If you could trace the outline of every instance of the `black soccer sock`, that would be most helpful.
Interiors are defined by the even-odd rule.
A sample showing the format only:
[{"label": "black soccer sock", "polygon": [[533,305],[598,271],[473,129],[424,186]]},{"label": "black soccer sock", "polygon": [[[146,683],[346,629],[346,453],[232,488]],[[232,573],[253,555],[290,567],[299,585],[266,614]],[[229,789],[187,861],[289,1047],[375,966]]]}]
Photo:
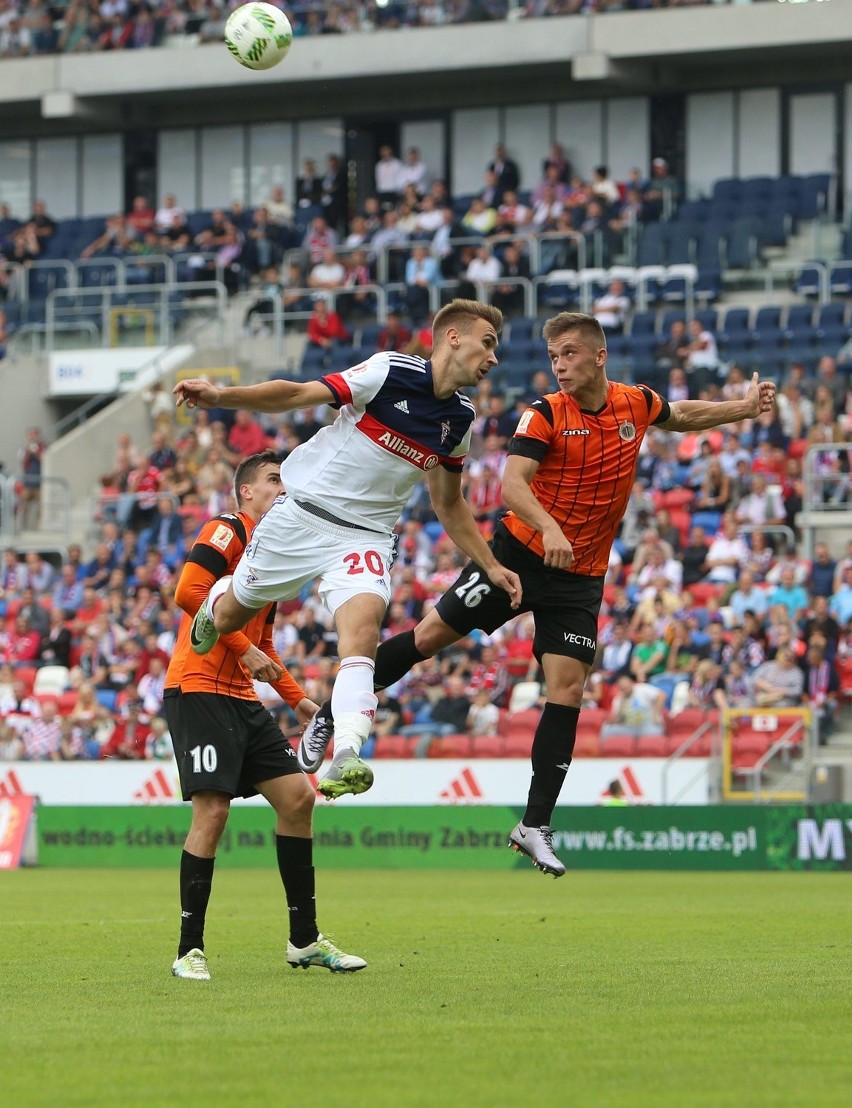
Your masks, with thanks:
[{"label": "black soccer sock", "polygon": [[[425,660],[427,656],[422,654],[415,645],[414,632],[413,628],[379,644],[375,661],[374,690],[384,689],[400,680],[416,664]],[[318,713],[321,717],[333,720],[330,701],[326,701],[321,706]]]},{"label": "black soccer sock", "polygon": [[376,690],[384,689],[400,680],[416,664],[425,660],[427,656],[422,654],[415,645],[415,634],[413,629],[380,643],[377,651],[374,684]]},{"label": "black soccer sock", "polygon": [[204,951],[204,931],[207,908],[211,892],[215,858],[202,858],[191,854],[184,850],[181,857],[180,876],[181,927],[178,954],[179,959],[194,947]]},{"label": "black soccer sock", "polygon": [[316,941],[319,933],[316,920],[315,882],[315,872],[312,862],[312,838],[276,835],[277,860],[289,910],[289,937],[294,946],[302,948]]},{"label": "black soccer sock", "polygon": [[571,760],[575,743],[579,709],[572,707],[546,702],[534,738],[532,750],[532,764],[533,772],[526,810],[522,822],[529,827],[548,826]]}]

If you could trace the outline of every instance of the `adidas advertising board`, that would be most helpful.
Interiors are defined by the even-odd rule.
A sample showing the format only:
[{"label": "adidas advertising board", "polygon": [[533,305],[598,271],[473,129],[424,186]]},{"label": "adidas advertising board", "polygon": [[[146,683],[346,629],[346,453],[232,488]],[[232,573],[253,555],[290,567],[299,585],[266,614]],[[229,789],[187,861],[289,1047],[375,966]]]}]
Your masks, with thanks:
[{"label": "adidas advertising board", "polygon": [[[164,805],[181,803],[176,763],[168,761],[75,763],[27,762],[0,764],[0,798],[26,794],[38,796],[44,805]],[[421,759],[400,761],[382,760],[375,762],[376,781],[369,795],[370,806],[429,805],[525,805],[528,788],[528,762],[509,759]],[[709,802],[709,777],[707,760],[690,758],[681,765],[668,766],[665,759],[622,760],[611,758],[574,761],[561,798],[563,803],[574,805],[596,805],[606,802],[611,781],[619,779],[626,799],[633,805],[659,805],[676,797],[679,804],[701,805]],[[348,795],[335,800],[333,805],[364,805],[364,798]],[[236,805],[266,805],[261,797],[234,801]],[[317,807],[329,803],[318,796]]]}]

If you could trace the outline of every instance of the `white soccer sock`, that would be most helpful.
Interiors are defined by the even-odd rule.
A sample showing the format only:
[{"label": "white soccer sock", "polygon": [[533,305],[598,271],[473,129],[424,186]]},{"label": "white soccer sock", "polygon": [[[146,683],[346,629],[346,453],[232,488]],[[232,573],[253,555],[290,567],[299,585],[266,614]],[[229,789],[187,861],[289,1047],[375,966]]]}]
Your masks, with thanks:
[{"label": "white soccer sock", "polygon": [[232,575],[227,575],[214,583],[209,592],[205,602],[205,610],[210,619],[214,619],[214,607],[216,602],[228,589],[232,580]]},{"label": "white soccer sock", "polygon": [[335,758],[342,751],[359,754],[362,744],[369,736],[377,704],[377,698],[373,690],[375,666],[374,659],[354,656],[342,659],[332,692],[331,701],[334,724]]}]

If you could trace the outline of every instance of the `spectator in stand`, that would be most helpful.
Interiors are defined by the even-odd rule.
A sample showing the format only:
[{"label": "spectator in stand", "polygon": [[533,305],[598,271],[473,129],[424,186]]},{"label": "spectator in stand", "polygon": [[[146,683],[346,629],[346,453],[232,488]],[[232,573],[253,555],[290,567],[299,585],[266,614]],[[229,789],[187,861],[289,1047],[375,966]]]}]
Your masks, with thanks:
[{"label": "spectator in stand", "polygon": [[140,760],[146,758],[148,745],[152,738],[149,717],[143,713],[143,703],[137,699],[128,702],[117,721],[111,735],[99,750],[99,759]]},{"label": "spectator in stand", "polygon": [[516,192],[520,185],[520,173],[517,163],[509,157],[503,144],[499,143],[495,148],[493,160],[488,164],[488,171],[494,175],[496,194],[494,198],[495,206],[499,206],[507,192],[512,191]]},{"label": "spectator in stand", "polygon": [[633,649],[633,644],[628,636],[627,625],[621,620],[616,620],[612,625],[610,638],[604,647],[600,659],[599,671],[606,680],[608,684],[623,674],[630,672],[630,662]]},{"label": "spectator in stand", "polygon": [[319,264],[323,259],[326,251],[330,249],[336,249],[338,245],[337,233],[329,226],[324,216],[320,215],[313,218],[302,240],[301,248],[307,255],[310,266]]},{"label": "spectator in stand", "polygon": [[715,336],[696,318],[688,323],[688,342],[684,365],[690,384],[691,393],[696,396],[710,384],[715,382],[719,364],[719,354]]},{"label": "spectator in stand", "polygon": [[596,197],[608,208],[612,208],[619,203],[621,196],[619,188],[615,181],[609,176],[608,167],[604,165],[599,165],[593,171],[591,186],[591,192]]},{"label": "spectator in stand", "polygon": [[25,563],[27,584],[38,594],[44,594],[49,592],[53,584],[56,574],[53,566],[36,551],[30,551],[25,554]]},{"label": "spectator in stand", "polygon": [[771,708],[794,707],[801,705],[804,688],[804,674],[797,664],[792,650],[785,646],[778,649],[774,660],[763,663],[754,674],[755,701],[758,707]]},{"label": "spectator in stand", "polygon": [[326,160],[326,169],[321,179],[320,202],[327,222],[330,227],[338,231],[345,228],[347,212],[347,187],[346,174],[337,155],[329,154]]},{"label": "spectator in stand", "polygon": [[492,701],[487,690],[481,689],[473,695],[471,706],[467,718],[465,730],[474,738],[478,737],[496,735],[499,721],[499,708]]},{"label": "spectator in stand", "polygon": [[405,350],[412,338],[412,334],[409,328],[402,323],[400,312],[390,311],[387,316],[386,324],[379,333],[376,344],[376,351],[392,351],[401,352]]},{"label": "spectator in stand", "polygon": [[168,236],[174,227],[183,227],[186,223],[186,212],[178,206],[175,196],[167,193],[163,198],[162,204],[155,213],[153,224],[155,230],[162,236]]},{"label": "spectator in stand", "polygon": [[667,160],[662,157],[655,157],[652,162],[651,169],[651,177],[645,188],[642,199],[646,209],[646,221],[650,222],[659,220],[673,210],[677,203],[680,193],[680,186],[678,180],[671,172]]},{"label": "spectator in stand", "polygon": [[787,566],[782,569],[778,583],[769,595],[768,600],[770,606],[783,605],[792,620],[797,621],[806,611],[808,607],[808,594],[804,587],[796,583],[794,568]]},{"label": "spectator in stand", "polygon": [[402,172],[403,166],[390,145],[382,145],[379,151],[379,157],[374,170],[375,190],[381,206],[386,210],[394,207],[403,190]]},{"label": "spectator in stand", "polygon": [[166,674],[166,664],[158,653],[149,658],[147,671],[142,675],[137,684],[139,697],[142,703],[142,710],[150,717],[162,714]]},{"label": "spectator in stand", "polygon": [[662,734],[664,726],[665,692],[643,681],[637,681],[633,675],[625,673],[618,678],[608,720],[601,729],[601,738],[616,734],[629,734],[639,737],[647,735]]},{"label": "spectator in stand", "polygon": [[94,556],[84,567],[80,580],[84,588],[92,588],[96,592],[106,588],[110,575],[115,567],[114,555],[108,544],[102,542],[97,544]]},{"label": "spectator in stand", "polygon": [[28,617],[20,614],[15,618],[13,629],[7,633],[6,642],[2,652],[2,661],[11,664],[14,668],[27,667],[38,661],[41,645],[41,637],[36,629],[32,627]]},{"label": "spectator in stand", "polygon": [[737,624],[742,624],[746,612],[751,612],[760,617],[766,614],[771,604],[766,590],[758,587],[753,572],[747,568],[740,570],[737,587],[728,599],[728,603],[734,619]]},{"label": "spectator in stand", "polygon": [[279,184],[272,187],[265,205],[270,222],[283,231],[292,227],[294,214],[292,204],[286,199],[283,187]]},{"label": "spectator in stand", "polygon": [[462,677],[457,675],[449,675],[444,682],[444,696],[431,706],[428,717],[431,727],[426,729],[446,733],[460,733],[465,731],[471,706],[471,700]]},{"label": "spectator in stand", "polygon": [[[185,554],[183,538],[183,520],[176,510],[175,504],[171,496],[160,496],[157,500],[155,513],[150,525],[140,536],[138,548],[139,552],[145,551],[153,546],[159,553],[166,564],[173,570]],[[232,434],[239,428],[236,441],[242,441],[243,434],[247,439],[251,433],[251,427],[246,428],[235,422]],[[247,421],[254,426],[253,420]],[[248,453],[257,452],[249,449]]]},{"label": "spectator in stand", "polygon": [[630,660],[629,669],[635,680],[641,683],[645,682],[651,677],[664,672],[668,651],[666,643],[659,638],[652,622],[645,622],[640,628],[638,641],[634,647]]},{"label": "spectator in stand", "polygon": [[782,575],[787,568],[793,571],[794,580],[796,585],[804,586],[808,581],[811,569],[810,564],[807,560],[800,556],[795,545],[791,544],[785,547],[766,574],[765,579],[770,585],[776,585],[780,583]]},{"label": "spectator in stand", "polygon": [[312,268],[308,277],[308,286],[313,289],[324,291],[338,290],[343,287],[346,276],[346,270],[335,249],[330,247],[323,251],[322,259]]},{"label": "spectator in stand", "polygon": [[532,214],[530,208],[519,200],[517,192],[508,189],[504,194],[502,202],[497,207],[497,220],[493,235],[513,235],[524,232],[530,222]]},{"label": "spectator in stand", "polygon": [[700,526],[692,526],[689,531],[688,540],[680,555],[680,559],[683,570],[682,584],[685,589],[702,580],[707,570],[706,562],[709,546],[704,528]]},{"label": "spectator in stand", "polygon": [[405,161],[398,170],[399,189],[404,190],[406,186],[411,185],[415,188],[418,197],[424,197],[427,193],[430,183],[430,175],[428,167],[422,158],[420,150],[412,145],[406,152]]},{"label": "spectator in stand", "polygon": [[620,280],[612,280],[608,286],[607,291],[593,301],[592,308],[592,313],[598,321],[606,334],[620,334],[623,330],[631,305],[630,299],[626,294],[624,282]]},{"label": "spectator in stand", "polygon": [[155,227],[156,214],[145,196],[138,196],[133,199],[130,212],[126,215],[126,224],[136,239],[141,239]]},{"label": "spectator in stand", "polygon": [[834,583],[838,564],[832,557],[828,545],[824,542],[817,542],[814,548],[814,558],[811,569],[810,591],[812,596],[830,597],[834,589]]},{"label": "spectator in stand", "polygon": [[449,210],[452,214],[452,209],[448,209],[438,206],[432,196],[428,194],[422,198],[416,216],[414,233],[416,237],[425,237],[431,240],[439,229],[444,225],[445,213]]},{"label": "spectator in stand", "polygon": [[368,286],[375,284],[368,264],[367,252],[363,250],[353,250],[347,257],[345,263],[345,274],[342,289],[338,294],[336,302],[338,312],[347,320],[353,315],[370,316],[375,315],[375,293],[368,290]]},{"label": "spectator in stand", "polygon": [[694,708],[707,712],[715,709],[724,710],[727,705],[722,666],[709,659],[703,659],[698,662],[691,680],[685,687],[686,691],[683,704],[683,708]]},{"label": "spectator in stand", "polygon": [[752,476],[750,492],[741,499],[735,510],[735,517],[739,523],[752,526],[783,525],[785,517],[784,507],[778,486],[768,484],[766,474],[756,473]]},{"label": "spectator in stand", "polygon": [[824,745],[835,729],[837,715],[839,708],[840,678],[832,659],[828,658],[822,645],[815,642],[809,645],[803,667],[803,685],[804,703],[811,708],[816,720],[818,745]]},{"label": "spectator in stand", "polygon": [[373,235],[370,241],[371,259],[377,261],[383,254],[387,254],[387,272],[390,280],[401,280],[403,272],[403,248],[407,248],[409,241],[409,237],[406,231],[399,225],[396,212],[392,209],[384,212],[381,226]]},{"label": "spectator in stand", "polygon": [[323,294],[315,294],[313,313],[307,324],[307,335],[309,343],[328,351],[333,347],[336,342],[345,343],[350,342],[350,336],[338,314],[330,310],[328,302]]},{"label": "spectator in stand", "polygon": [[65,666],[70,669],[72,638],[70,629],[67,625],[65,612],[61,608],[53,607],[50,612],[48,629],[41,642],[39,660],[44,664]]},{"label": "spectator in stand", "polygon": [[21,734],[24,744],[26,761],[61,761],[60,751],[62,738],[63,725],[58,713],[58,705],[55,699],[44,699],[40,706],[40,716],[30,718],[23,727]]},{"label": "spectator in stand", "polygon": [[39,601],[35,590],[29,584],[22,592],[20,605],[17,614],[26,618],[31,628],[42,638],[46,635],[50,622],[49,612]]},{"label": "spectator in stand", "polygon": [[427,245],[415,244],[412,248],[411,254],[405,265],[406,303],[409,314],[414,321],[418,322],[425,318],[430,309],[430,289],[441,278],[437,260],[430,254]]},{"label": "spectator in stand", "polygon": [[128,252],[132,244],[138,237],[123,213],[118,213],[106,219],[103,232],[81,250],[80,255],[81,259],[87,259],[99,254],[122,255]]},{"label": "spectator in stand", "polygon": [[303,162],[303,170],[301,175],[296,177],[296,202],[298,207],[302,209],[320,206],[322,191],[322,178],[317,172],[315,160],[307,157]]},{"label": "spectator in stand", "polygon": [[732,513],[726,513],[723,518],[721,531],[713,540],[708,551],[706,562],[709,571],[706,579],[714,583],[731,584],[736,580],[738,567],[748,559],[748,550],[744,538],[740,535],[736,519]]},{"label": "spectator in stand", "polygon": [[497,223],[497,213],[495,208],[487,205],[485,200],[480,197],[473,197],[468,209],[461,219],[461,229],[465,235],[487,235],[493,232]]}]

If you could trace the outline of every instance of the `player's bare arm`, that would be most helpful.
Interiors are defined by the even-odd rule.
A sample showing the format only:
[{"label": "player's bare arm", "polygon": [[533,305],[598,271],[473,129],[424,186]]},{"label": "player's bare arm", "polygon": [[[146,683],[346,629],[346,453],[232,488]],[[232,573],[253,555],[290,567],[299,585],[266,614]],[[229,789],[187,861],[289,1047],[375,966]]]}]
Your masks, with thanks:
[{"label": "player's bare arm", "polygon": [[465,554],[485,571],[492,583],[503,589],[510,595],[513,609],[520,605],[522,597],[522,586],[518,576],[498,562],[479,530],[470,509],[461,492],[461,474],[451,472],[440,466],[428,473],[428,483],[432,504],[439,520],[452,540]]},{"label": "player's bare arm", "polygon": [[269,413],[285,412],[329,403],[334,397],[329,387],[319,381],[301,383],[281,380],[263,382],[249,386],[235,386],[219,387],[204,379],[187,379],[179,382],[173,390],[178,408],[184,404],[188,407],[239,409]]},{"label": "player's bare arm", "polygon": [[774,407],[776,388],[772,381],[759,381],[758,373],[754,373],[745,396],[741,400],[717,402],[695,401],[680,401],[670,404],[670,418],[657,425],[666,430],[683,431],[699,431],[756,417],[761,413],[769,411]]},{"label": "player's bare arm", "polygon": [[541,533],[544,550],[544,564],[555,568],[568,569],[574,561],[572,546],[563,533],[558,523],[541,505],[532,491],[531,486],[539,466],[539,461],[519,455],[509,455],[504,472],[502,487],[504,501],[518,518]]}]

